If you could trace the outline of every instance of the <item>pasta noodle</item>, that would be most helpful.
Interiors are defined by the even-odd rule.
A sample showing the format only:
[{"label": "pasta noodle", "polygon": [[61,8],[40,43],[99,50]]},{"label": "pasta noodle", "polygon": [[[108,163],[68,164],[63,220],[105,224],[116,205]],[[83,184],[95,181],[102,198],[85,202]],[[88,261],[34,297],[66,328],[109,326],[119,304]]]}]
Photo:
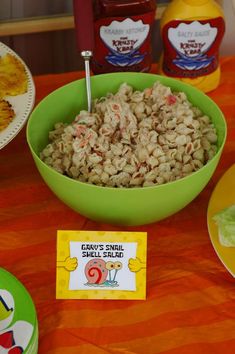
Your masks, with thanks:
[{"label": "pasta noodle", "polygon": [[192,106],[183,92],[172,92],[170,88],[156,82],[153,86],[142,91],[134,91],[130,85],[123,83],[115,94],[110,94],[94,101],[92,113],[82,110],[71,124],[57,123],[53,131],[48,134],[50,142],[41,153],[40,157],[47,164],[59,172],[77,180],[101,186],[118,187],[145,187],[157,185],[173,181],[186,176],[201,168],[217,153],[217,135],[216,130],[209,117],[205,115],[196,107]]}]

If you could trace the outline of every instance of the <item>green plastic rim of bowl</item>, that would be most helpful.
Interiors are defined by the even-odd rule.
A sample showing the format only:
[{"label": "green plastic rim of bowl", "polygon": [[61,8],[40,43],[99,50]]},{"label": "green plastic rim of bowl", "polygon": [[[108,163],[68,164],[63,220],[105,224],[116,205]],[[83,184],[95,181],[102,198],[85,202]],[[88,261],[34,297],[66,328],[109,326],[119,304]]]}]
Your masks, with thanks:
[{"label": "green plastic rim of bowl", "polygon": [[48,142],[48,134],[56,122],[71,122],[81,109],[86,109],[86,94],[85,79],[74,81],[56,90],[43,99],[34,110],[29,118],[27,126],[27,141],[36,165],[44,181],[60,200],[82,215],[96,221],[127,226],[148,224],[165,218],[179,211],[192,201],[203,189],[209,181],[217,166],[223,150],[227,134],[227,126],[223,114],[215,102],[202,92],[192,86],[171,78],[147,73],[113,73],[91,77],[92,93],[93,99],[104,96],[109,92],[115,93],[124,81],[139,90],[152,86],[154,82],[158,81],[176,91],[181,91],[185,93],[192,104],[200,108],[202,112],[210,117],[217,131],[218,139],[218,150],[215,156],[204,166],[199,170],[184,178],[158,186],[135,188],[114,188],[97,186],[74,180],[55,171],[40,160],[39,155]]}]

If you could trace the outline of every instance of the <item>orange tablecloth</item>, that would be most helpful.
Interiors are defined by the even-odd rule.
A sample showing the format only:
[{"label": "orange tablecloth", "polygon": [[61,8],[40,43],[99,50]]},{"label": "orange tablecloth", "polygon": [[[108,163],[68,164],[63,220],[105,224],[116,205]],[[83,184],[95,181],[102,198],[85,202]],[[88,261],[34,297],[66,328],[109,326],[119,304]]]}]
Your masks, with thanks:
[{"label": "orange tablecloth", "polygon": [[[208,202],[214,187],[221,176],[235,161],[235,57],[222,58],[222,78],[220,87],[210,95],[217,103],[225,114],[228,125],[228,138],[221,161],[211,181],[200,195],[182,211],[160,222],[146,226],[125,229],[147,231],[148,237],[147,301],[89,301],[85,300],[69,301],[55,300],[56,229],[113,230],[124,229],[91,221],[79,215],[60,202],[45,185],[35,167],[25,139],[25,129],[7,146],[0,153],[0,265],[15,275],[27,288],[35,302],[38,315],[40,336],[39,347],[39,354],[55,353],[60,354],[120,354],[154,354],[158,353],[171,354],[208,354],[235,353],[235,281],[219,260],[210,242],[207,227],[206,217]],[[35,77],[38,102],[51,91],[64,84],[81,77],[84,73],[68,73],[57,75],[50,75]]]}]

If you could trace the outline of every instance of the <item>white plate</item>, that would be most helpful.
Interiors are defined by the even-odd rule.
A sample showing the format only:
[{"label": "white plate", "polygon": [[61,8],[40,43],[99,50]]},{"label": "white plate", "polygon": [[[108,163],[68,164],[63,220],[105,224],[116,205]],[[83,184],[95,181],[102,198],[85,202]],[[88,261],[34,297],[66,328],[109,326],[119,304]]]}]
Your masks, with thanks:
[{"label": "white plate", "polygon": [[33,108],[35,99],[35,88],[33,79],[30,71],[26,65],[23,61],[14,51],[0,41],[0,57],[8,53],[16,57],[24,66],[26,72],[28,83],[28,89],[26,93],[20,95],[14,96],[7,96],[3,97],[12,105],[15,113],[15,116],[11,123],[4,130],[0,132],[0,149],[7,145],[20,131],[23,127],[27,120],[27,119]]}]

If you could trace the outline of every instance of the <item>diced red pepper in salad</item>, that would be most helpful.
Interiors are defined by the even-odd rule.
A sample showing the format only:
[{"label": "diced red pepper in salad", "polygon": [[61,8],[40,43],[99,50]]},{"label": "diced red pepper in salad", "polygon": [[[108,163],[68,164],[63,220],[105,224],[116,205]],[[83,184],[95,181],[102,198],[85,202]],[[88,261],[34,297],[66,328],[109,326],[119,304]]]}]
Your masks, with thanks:
[{"label": "diced red pepper in salad", "polygon": [[166,99],[168,105],[172,105],[176,103],[177,100],[175,96],[170,94],[170,95],[167,96]]}]

